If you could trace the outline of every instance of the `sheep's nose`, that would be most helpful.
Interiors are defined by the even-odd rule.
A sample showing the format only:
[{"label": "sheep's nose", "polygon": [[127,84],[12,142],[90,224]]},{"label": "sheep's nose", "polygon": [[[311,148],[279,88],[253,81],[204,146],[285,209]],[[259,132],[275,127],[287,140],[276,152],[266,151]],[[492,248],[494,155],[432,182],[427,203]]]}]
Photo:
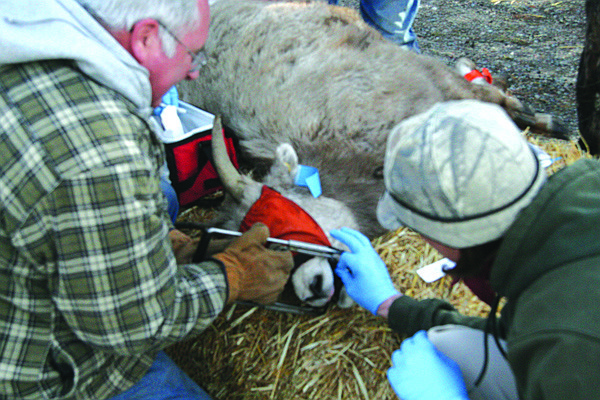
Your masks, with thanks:
[{"label": "sheep's nose", "polygon": [[311,283],[310,282],[309,288],[314,297],[322,297],[323,295],[323,279],[322,275],[318,274],[314,278]]}]

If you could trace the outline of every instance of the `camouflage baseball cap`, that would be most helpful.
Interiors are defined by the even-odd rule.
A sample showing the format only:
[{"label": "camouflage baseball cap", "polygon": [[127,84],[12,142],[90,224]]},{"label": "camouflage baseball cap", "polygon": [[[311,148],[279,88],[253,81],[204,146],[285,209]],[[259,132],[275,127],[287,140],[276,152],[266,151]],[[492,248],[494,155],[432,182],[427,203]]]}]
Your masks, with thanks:
[{"label": "camouflage baseball cap", "polygon": [[426,112],[407,119],[394,127],[388,138],[384,166],[385,193],[379,202],[377,213],[379,221],[385,228],[393,230],[401,226],[407,226],[427,237],[453,248],[465,248],[488,242],[502,236],[515,219],[517,214],[532,201],[546,179],[546,174],[529,144],[502,108],[498,106],[474,100],[463,100],[437,104]]}]

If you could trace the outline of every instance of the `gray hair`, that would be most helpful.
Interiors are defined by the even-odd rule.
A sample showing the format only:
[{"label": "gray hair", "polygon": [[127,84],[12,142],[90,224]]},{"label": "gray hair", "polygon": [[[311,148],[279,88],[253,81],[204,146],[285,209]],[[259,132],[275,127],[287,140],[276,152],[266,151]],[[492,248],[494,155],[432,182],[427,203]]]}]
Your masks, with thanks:
[{"label": "gray hair", "polygon": [[[164,25],[179,38],[198,27],[200,22],[200,15],[196,0],[75,0],[80,4],[97,19],[110,29],[119,30],[123,29],[130,30],[139,21],[146,18],[152,18]],[[173,37],[161,26],[159,30],[164,52],[169,57],[173,57],[177,43]]]}]

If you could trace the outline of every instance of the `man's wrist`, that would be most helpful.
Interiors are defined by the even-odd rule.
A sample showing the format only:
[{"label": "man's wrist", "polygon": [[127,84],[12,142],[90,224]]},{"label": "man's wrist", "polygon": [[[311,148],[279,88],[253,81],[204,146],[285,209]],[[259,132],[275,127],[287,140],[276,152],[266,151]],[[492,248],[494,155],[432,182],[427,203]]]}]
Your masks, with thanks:
[{"label": "man's wrist", "polygon": [[392,296],[387,299],[382,303],[379,306],[377,310],[377,315],[388,319],[389,309],[394,301],[398,298],[402,296],[402,295],[403,294],[399,293],[397,294]]},{"label": "man's wrist", "polygon": [[226,253],[218,253],[212,256],[212,259],[217,261],[222,264],[227,284],[228,294],[226,303],[230,304],[237,300],[240,295],[244,270],[240,266],[238,260]]}]

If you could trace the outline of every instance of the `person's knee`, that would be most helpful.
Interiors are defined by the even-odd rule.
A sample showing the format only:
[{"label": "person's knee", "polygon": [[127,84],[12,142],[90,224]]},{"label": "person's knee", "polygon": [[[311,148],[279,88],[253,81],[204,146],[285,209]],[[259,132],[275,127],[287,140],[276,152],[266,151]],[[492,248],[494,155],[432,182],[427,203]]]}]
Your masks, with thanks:
[{"label": "person's knee", "polygon": [[[459,325],[444,325],[428,329],[428,337],[438,350],[454,360],[460,366],[470,398],[474,400],[479,399],[496,400],[518,399],[515,380],[508,362],[502,355],[493,336],[481,330]],[[505,349],[506,345],[505,341],[499,340],[500,345]],[[487,340],[487,349],[483,341]]]}]

